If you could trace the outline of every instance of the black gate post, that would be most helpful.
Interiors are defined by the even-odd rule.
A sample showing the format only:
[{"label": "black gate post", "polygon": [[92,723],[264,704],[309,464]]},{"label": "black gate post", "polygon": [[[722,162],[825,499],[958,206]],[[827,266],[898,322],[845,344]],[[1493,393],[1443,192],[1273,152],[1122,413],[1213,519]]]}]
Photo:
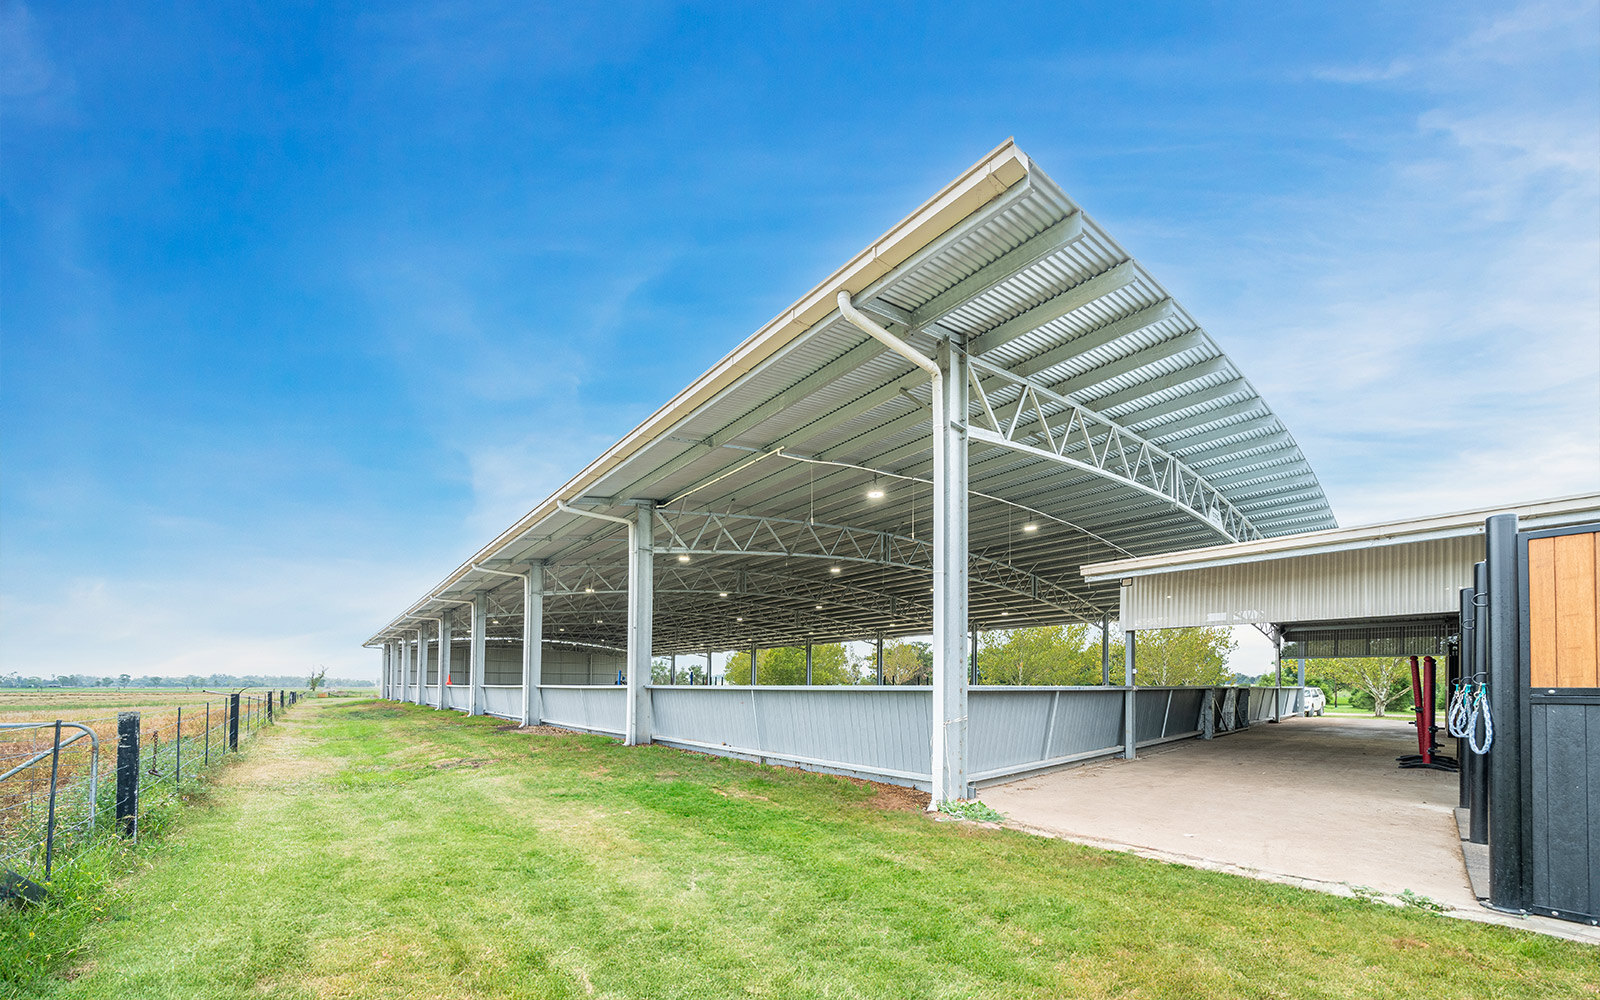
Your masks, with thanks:
[{"label": "black gate post", "polygon": [[118,712],[118,737],[116,761],[116,794],[115,807],[116,829],[124,836],[137,839],[138,771],[140,728],[140,713],[136,711]]},{"label": "black gate post", "polygon": [[236,751],[238,747],[240,700],[240,696],[237,692],[229,696],[228,745],[229,749]]},{"label": "black gate post", "polygon": [[1531,818],[1524,808],[1523,791],[1531,783],[1522,714],[1526,703],[1520,644],[1516,514],[1501,514],[1486,519],[1487,576],[1488,580],[1487,623],[1487,668],[1490,687],[1489,701],[1494,727],[1494,740],[1489,754],[1490,860],[1491,905],[1504,910],[1523,911],[1527,904],[1529,825]]},{"label": "black gate post", "polygon": [[274,720],[274,709],[272,693],[269,691],[265,701],[266,709],[266,723],[271,724]]}]

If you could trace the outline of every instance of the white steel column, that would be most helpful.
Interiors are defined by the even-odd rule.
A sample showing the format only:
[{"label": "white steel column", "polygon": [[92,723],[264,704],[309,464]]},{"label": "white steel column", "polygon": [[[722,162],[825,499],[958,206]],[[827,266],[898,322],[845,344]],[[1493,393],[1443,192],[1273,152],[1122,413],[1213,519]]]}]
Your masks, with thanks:
[{"label": "white steel column", "polygon": [[651,723],[649,693],[646,686],[650,679],[653,636],[653,502],[642,501],[637,504],[636,520],[629,538],[627,659],[626,682],[627,690],[625,743],[630,746],[651,743]]},{"label": "white steel column", "polygon": [[451,644],[453,640],[450,618],[450,612],[447,610],[441,614],[439,622],[439,668],[436,680],[437,686],[437,707],[441,710],[448,708],[448,681],[451,665]]},{"label": "white steel column", "polygon": [[389,697],[392,649],[392,642],[385,641],[382,647],[382,660],[380,676],[380,698],[386,699]]},{"label": "white steel column", "polygon": [[400,665],[398,689],[395,696],[395,700],[405,701],[405,687],[410,670],[411,648],[410,642],[402,638],[399,642],[400,648]]},{"label": "white steel column", "polygon": [[940,345],[937,361],[942,375],[933,382],[933,545],[932,796],[929,807],[936,810],[943,802],[968,798],[968,668],[966,652],[968,625],[968,446],[966,426],[968,389],[967,358],[960,348],[945,339]]},{"label": "white steel column", "polygon": [[1124,695],[1124,758],[1133,760],[1136,755],[1135,704],[1136,692],[1135,688],[1136,676],[1135,660],[1136,640],[1136,633],[1128,630],[1125,634],[1125,653],[1124,680],[1126,687]]},{"label": "white steel column", "polygon": [[542,682],[542,648],[544,585],[543,562],[535,560],[524,577],[523,651],[521,725],[529,726],[538,724],[543,714],[539,686]]},{"label": "white steel column", "polygon": [[424,689],[426,685],[426,675],[428,642],[425,624],[420,624],[417,631],[417,640],[418,656],[416,686],[414,693],[414,702],[420,706],[424,703]]},{"label": "white steel column", "polygon": [[469,715],[483,714],[484,701],[483,686],[486,673],[486,662],[487,596],[482,593],[473,596],[471,607],[471,649],[469,661]]}]

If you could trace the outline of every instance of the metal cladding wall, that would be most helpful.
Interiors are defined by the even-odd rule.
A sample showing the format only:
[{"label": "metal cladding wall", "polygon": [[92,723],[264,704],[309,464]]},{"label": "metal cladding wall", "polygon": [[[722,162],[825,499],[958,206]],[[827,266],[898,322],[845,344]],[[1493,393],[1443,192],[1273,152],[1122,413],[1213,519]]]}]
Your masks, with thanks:
[{"label": "metal cladding wall", "polygon": [[[544,643],[542,658],[542,677],[547,684],[612,684],[625,663],[623,654],[601,650],[588,650]],[[484,684],[520,686],[522,675],[522,647],[520,642],[497,642],[486,646]],[[451,674],[452,686],[467,684],[469,675],[470,642],[457,636],[452,645]],[[432,667],[429,684],[437,683],[437,652],[429,656]]]},{"label": "metal cladding wall", "polygon": [[1456,614],[1460,589],[1471,585],[1473,564],[1484,557],[1482,536],[1464,536],[1244,563],[1132,578],[1122,589],[1121,620],[1128,630],[1222,625],[1328,621],[1347,619]]},{"label": "metal cladding wall", "polygon": [[541,685],[539,689],[543,709],[541,722],[557,726],[623,736],[626,724],[626,688],[618,686],[587,686]]},{"label": "metal cladding wall", "polygon": [[976,688],[969,691],[969,729],[972,781],[983,781],[1071,761],[1121,752],[1123,743],[1123,691],[1116,688]]},{"label": "metal cladding wall", "polygon": [[650,688],[655,742],[817,767],[904,782],[927,783],[931,769],[931,691],[926,688],[866,687],[778,687],[712,686]]},{"label": "metal cladding wall", "polygon": [[484,684],[483,689],[484,704],[483,709],[486,714],[512,719],[520,719],[522,685],[496,685]]}]

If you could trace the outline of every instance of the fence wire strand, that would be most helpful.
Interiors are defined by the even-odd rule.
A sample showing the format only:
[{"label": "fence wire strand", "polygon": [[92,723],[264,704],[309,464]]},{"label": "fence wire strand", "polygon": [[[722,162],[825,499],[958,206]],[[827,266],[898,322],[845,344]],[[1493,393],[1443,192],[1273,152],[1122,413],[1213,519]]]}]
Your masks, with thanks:
[{"label": "fence wire strand", "polygon": [[[99,831],[114,828],[117,816],[120,718],[122,714],[75,719],[0,723],[0,868],[45,872],[46,842],[57,865]],[[138,711],[137,754],[124,757],[136,776],[138,813],[176,796],[235,751],[229,746],[231,726],[226,695],[211,701]],[[240,747],[269,724],[268,698],[240,694],[237,723]],[[284,709],[274,700],[270,722]],[[286,691],[281,698],[285,709],[290,697]],[[49,808],[53,789],[54,809]]]}]

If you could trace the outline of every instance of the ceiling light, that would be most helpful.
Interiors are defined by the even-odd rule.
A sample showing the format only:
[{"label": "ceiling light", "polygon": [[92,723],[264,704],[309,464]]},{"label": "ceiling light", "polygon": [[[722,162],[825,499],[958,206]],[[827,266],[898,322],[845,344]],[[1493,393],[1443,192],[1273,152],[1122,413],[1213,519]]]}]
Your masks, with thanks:
[{"label": "ceiling light", "polygon": [[558,627],[558,632],[564,632],[566,628],[562,627]]},{"label": "ceiling light", "polygon": [[490,624],[498,624],[498,620],[494,619],[490,620]]},{"label": "ceiling light", "polygon": [[1004,610],[999,613],[1003,616],[1009,616],[1009,611]]},{"label": "ceiling light", "polygon": [[594,589],[592,586],[588,586],[585,588],[585,592],[590,594],[594,593]]},{"label": "ceiling light", "polygon": [[1022,531],[1028,533],[1036,532],[1038,529],[1038,524],[1033,522],[1027,522],[1022,527]]},{"label": "ceiling light", "polygon": [[832,566],[829,570],[830,574],[837,575],[842,574],[842,568],[838,566]]},{"label": "ceiling light", "polygon": [[876,500],[884,498],[885,494],[884,490],[875,486],[866,491],[866,498]]},{"label": "ceiling light", "polygon": [[679,554],[677,557],[678,562],[683,563],[688,563],[691,561],[691,557],[687,554]]},{"label": "ceiling light", "polygon": [[718,593],[720,598],[725,598],[729,597],[729,592],[723,591]]},{"label": "ceiling light", "polygon": [[745,619],[742,617],[736,617],[736,622],[738,622],[742,623]]},{"label": "ceiling light", "polygon": [[816,604],[815,606],[815,610],[821,610],[823,609],[823,605],[821,604]]}]

